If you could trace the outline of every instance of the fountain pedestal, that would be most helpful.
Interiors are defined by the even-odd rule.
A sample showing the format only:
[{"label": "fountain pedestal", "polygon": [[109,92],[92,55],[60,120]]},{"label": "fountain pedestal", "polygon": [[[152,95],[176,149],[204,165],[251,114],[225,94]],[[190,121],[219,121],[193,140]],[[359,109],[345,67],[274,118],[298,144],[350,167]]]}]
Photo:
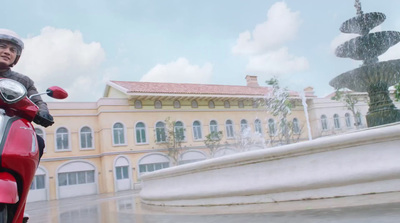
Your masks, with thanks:
[{"label": "fountain pedestal", "polygon": [[370,85],[367,90],[370,98],[369,108],[368,113],[366,117],[368,126],[374,126],[386,124],[394,122],[400,121],[400,110],[395,107],[389,95],[388,86],[386,82],[379,82]]}]

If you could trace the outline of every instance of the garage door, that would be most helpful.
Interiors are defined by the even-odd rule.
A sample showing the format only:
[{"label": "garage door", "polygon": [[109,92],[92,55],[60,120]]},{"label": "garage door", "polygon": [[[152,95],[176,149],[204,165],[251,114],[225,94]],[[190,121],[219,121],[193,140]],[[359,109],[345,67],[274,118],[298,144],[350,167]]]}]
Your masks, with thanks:
[{"label": "garage door", "polygon": [[97,182],[96,175],[97,171],[93,165],[89,163],[81,161],[71,162],[66,164],[59,168],[58,173],[58,192],[59,198],[63,198],[80,196],[87,195],[97,194]]},{"label": "garage door", "polygon": [[47,175],[45,170],[41,167],[39,167],[36,171],[35,176],[31,185],[30,190],[28,194],[27,202],[32,202],[39,201],[48,200],[48,194],[47,179]]}]

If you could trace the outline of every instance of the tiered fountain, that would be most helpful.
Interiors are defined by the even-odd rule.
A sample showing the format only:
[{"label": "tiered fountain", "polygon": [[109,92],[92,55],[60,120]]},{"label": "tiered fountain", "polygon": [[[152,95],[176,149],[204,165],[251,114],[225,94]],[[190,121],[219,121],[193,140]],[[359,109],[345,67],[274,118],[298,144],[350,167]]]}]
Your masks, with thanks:
[{"label": "tiered fountain", "polygon": [[330,85],[338,89],[345,88],[359,92],[368,92],[370,100],[368,113],[366,117],[367,121],[369,127],[400,121],[400,111],[394,105],[389,96],[389,87],[399,82],[400,78],[400,59],[394,60],[379,62],[378,57],[400,41],[400,32],[394,31],[386,31],[370,33],[371,30],[382,23],[386,17],[384,14],[379,12],[363,13],[359,0],[355,0],[355,5],[357,12],[357,16],[345,21],[340,28],[340,31],[344,33],[353,33],[361,35],[344,43],[337,48],[335,53],[339,57],[350,58],[356,60],[362,60],[363,64],[359,68],[346,72],[331,80]]}]

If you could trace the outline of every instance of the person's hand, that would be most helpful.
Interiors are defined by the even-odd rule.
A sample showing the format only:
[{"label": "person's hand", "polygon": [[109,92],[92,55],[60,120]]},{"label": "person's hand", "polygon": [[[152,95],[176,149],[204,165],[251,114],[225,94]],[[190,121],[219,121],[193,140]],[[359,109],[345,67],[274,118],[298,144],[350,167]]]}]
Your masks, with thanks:
[{"label": "person's hand", "polygon": [[46,127],[50,126],[54,124],[54,120],[52,116],[49,113],[49,112],[43,110],[39,110],[35,118],[34,118],[33,122],[44,127]]}]

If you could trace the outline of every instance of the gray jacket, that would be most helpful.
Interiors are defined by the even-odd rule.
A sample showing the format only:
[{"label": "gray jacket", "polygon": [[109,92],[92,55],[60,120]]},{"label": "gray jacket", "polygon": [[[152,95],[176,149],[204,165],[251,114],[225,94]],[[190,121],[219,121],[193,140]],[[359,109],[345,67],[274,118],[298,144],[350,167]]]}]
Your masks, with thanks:
[{"label": "gray jacket", "polygon": [[[35,86],[34,87],[34,82],[28,77],[19,73],[15,72],[10,69],[8,69],[8,70],[4,72],[0,72],[0,78],[7,78],[12,79],[19,82],[24,85],[27,90],[27,93],[28,97],[33,94],[37,94],[38,92]],[[38,106],[40,110],[44,110],[48,112],[48,108],[46,103],[44,102],[40,96],[35,96],[31,98],[32,102],[33,102]]]}]

